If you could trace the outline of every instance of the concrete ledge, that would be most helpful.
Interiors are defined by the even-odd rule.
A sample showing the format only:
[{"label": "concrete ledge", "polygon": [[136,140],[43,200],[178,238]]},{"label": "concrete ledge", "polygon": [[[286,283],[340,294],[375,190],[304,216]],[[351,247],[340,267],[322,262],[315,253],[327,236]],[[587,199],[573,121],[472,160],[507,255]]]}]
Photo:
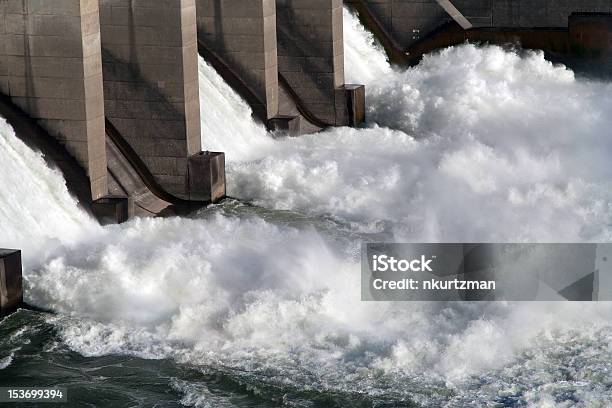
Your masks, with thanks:
[{"label": "concrete ledge", "polygon": [[20,306],[23,301],[22,272],[21,255],[21,251],[17,250],[0,249],[0,315],[6,315],[12,313]]},{"label": "concrete ledge", "polygon": [[301,116],[293,116],[279,115],[267,121],[267,126],[268,130],[274,132],[280,132],[285,133],[292,136],[298,136],[301,132]]},{"label": "concrete ledge", "polygon": [[188,160],[188,183],[189,199],[195,201],[204,201],[214,203],[225,197],[226,193],[225,164],[225,154],[221,152],[207,152],[209,151],[190,156]]},{"label": "concrete ledge", "polygon": [[92,211],[99,222],[103,225],[119,224],[127,221],[131,212],[130,209],[130,201],[127,197],[115,196],[108,196],[97,200],[92,203]]}]

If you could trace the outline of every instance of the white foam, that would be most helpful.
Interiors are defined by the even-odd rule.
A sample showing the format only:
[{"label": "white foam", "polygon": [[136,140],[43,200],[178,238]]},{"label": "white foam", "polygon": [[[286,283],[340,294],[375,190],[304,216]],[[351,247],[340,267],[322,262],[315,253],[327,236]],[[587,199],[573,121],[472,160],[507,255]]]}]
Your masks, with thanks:
[{"label": "white foam", "polygon": [[354,14],[345,8],[343,12],[344,14],[344,39],[345,61],[345,79],[347,83],[359,83],[368,85],[367,92],[369,97],[370,90],[369,85],[380,81],[384,81],[386,77],[394,74],[383,48],[375,38],[373,34],[366,30]]},{"label": "white foam", "polygon": [[14,356],[14,354],[12,351],[11,354],[5,357],[1,358],[0,359],[0,370],[2,370],[8,367],[12,364]]},{"label": "white foam", "polygon": [[221,77],[203,58],[199,56],[199,89],[201,97],[200,103],[202,136],[202,145],[204,150],[226,152],[226,162],[231,163],[235,161],[244,161],[257,156],[261,150],[272,143],[267,134],[265,128],[262,124],[256,123],[252,117],[252,110],[231,87],[226,84]]},{"label": "white foam", "polygon": [[446,49],[426,57],[418,67],[403,71],[392,70],[381,58],[380,50],[370,47],[371,40],[350,14],[346,14],[346,62],[350,82],[366,82],[369,125],[367,129],[342,128],[304,137],[276,142],[262,150],[258,159],[233,164],[229,176],[231,194],[267,207],[333,214],[363,226],[374,226],[374,230],[391,226],[397,240],[455,241],[462,240],[527,241],[608,240],[611,232],[605,226],[612,215],[609,209],[611,172],[608,162],[612,149],[607,129],[612,127],[612,88],[610,84],[576,79],[572,71],[549,63],[540,52],[520,52],[495,46],[465,45]]},{"label": "white foam", "polygon": [[78,207],[76,202],[68,193],[65,183],[60,172],[47,167],[40,153],[34,152],[16,137],[13,130],[4,119],[0,118],[0,162],[3,166],[0,193],[0,248],[16,248],[24,251],[26,262],[36,262],[36,258],[58,246],[74,244],[80,240],[85,233],[96,229],[96,224]]}]

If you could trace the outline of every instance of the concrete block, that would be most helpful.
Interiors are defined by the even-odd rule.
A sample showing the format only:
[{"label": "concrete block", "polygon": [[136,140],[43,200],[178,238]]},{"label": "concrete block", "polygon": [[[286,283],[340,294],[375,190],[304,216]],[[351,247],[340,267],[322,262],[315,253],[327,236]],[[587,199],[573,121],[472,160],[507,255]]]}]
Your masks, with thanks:
[{"label": "concrete block", "polygon": [[5,315],[14,312],[20,306],[23,301],[22,272],[21,255],[21,251],[17,250],[0,249],[0,315]]},{"label": "concrete block", "polygon": [[91,207],[94,215],[102,225],[120,224],[127,221],[131,212],[130,209],[130,205],[133,205],[127,197],[119,196],[106,196],[93,202]]},{"label": "concrete block", "polygon": [[215,203],[225,197],[226,193],[225,166],[225,154],[220,152],[207,152],[209,151],[190,156],[188,160],[188,181],[189,199],[196,201],[203,201]]},{"label": "concrete block", "polygon": [[347,123],[349,126],[356,127],[365,122],[365,85],[346,84],[342,88],[346,102],[347,116]]},{"label": "concrete block", "polygon": [[301,126],[301,116],[295,116],[279,115],[267,121],[267,126],[268,130],[274,132],[278,132],[292,136],[296,136],[300,134]]}]

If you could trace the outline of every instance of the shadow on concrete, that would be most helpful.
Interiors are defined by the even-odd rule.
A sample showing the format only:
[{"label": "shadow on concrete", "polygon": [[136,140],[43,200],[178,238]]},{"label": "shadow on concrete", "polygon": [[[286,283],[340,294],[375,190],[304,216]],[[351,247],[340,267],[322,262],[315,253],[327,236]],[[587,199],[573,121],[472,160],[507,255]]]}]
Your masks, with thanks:
[{"label": "shadow on concrete", "polygon": [[345,0],[344,3],[350,5],[356,12],[359,19],[362,24],[369,29],[385,50],[390,63],[401,66],[408,64],[409,59],[404,50],[395,40],[384,27],[379,18],[368,6],[364,0]]},{"label": "shadow on concrete", "polygon": [[316,89],[327,100],[327,104],[333,107],[333,111],[328,112],[333,116],[332,122],[336,122],[338,115],[336,111],[335,94],[336,90],[333,81],[333,72],[331,72],[332,77],[331,84],[322,87],[319,75],[322,73],[319,66],[313,63],[309,57],[316,56],[323,58],[330,58],[333,62],[333,56],[322,47],[317,46],[318,42],[310,39],[305,31],[294,23],[297,19],[297,15],[294,10],[293,0],[285,0],[277,3],[277,33],[278,53],[279,57],[301,58],[301,68],[300,73],[308,77],[310,84],[300,84],[290,77],[292,71],[283,68],[279,60],[279,73],[284,76],[284,81],[301,102],[303,106],[309,110],[311,114],[319,123],[327,125],[327,121],[320,118],[318,114],[313,114],[311,104],[300,89]]},{"label": "shadow on concrete", "polygon": [[49,167],[58,169],[62,174],[66,182],[68,189],[78,200],[81,207],[89,212],[92,201],[90,185],[88,177],[86,172],[68,152],[65,147],[61,144],[45,130],[32,118],[10,100],[8,96],[0,94],[0,116],[4,117],[14,130],[17,137],[33,150],[41,152],[46,163]]},{"label": "shadow on concrete", "polygon": [[212,34],[203,32],[198,29],[198,46],[200,55],[204,57],[215,69],[249,104],[253,110],[255,118],[264,123],[268,121],[267,104],[267,99],[265,85],[262,89],[246,84],[261,84],[262,81],[247,68],[243,66],[247,61],[242,61],[234,60],[231,55],[232,53],[228,46],[226,39],[226,33],[224,27],[224,16],[225,14],[223,0],[214,0],[214,31]]},{"label": "shadow on concrete", "polygon": [[[241,63],[232,60],[229,56],[223,24],[224,13],[222,0],[214,0],[214,35],[198,33],[198,52],[215,70],[224,80],[233,89],[247,102],[252,109],[254,118],[262,123],[267,124],[268,118],[265,95],[262,95],[250,85],[259,80],[247,70],[243,68]],[[319,119],[311,112],[281,72],[278,73],[279,86],[283,88],[291,99],[298,113],[302,115],[305,119],[317,128],[324,128],[332,125]]]},{"label": "shadow on concrete", "polygon": [[371,32],[384,48],[391,63],[400,66],[416,66],[424,55],[435,50],[466,43],[506,45],[526,49],[543,50],[548,61],[565,64],[579,75],[590,79],[605,80],[612,78],[612,36],[612,14],[596,12],[576,12],[569,15],[569,27],[547,28],[496,27],[476,28],[465,30],[453,21],[441,22],[439,26],[427,33],[425,37],[404,48],[383,26],[375,13],[364,0],[345,0],[344,2],[356,10],[361,23]]}]

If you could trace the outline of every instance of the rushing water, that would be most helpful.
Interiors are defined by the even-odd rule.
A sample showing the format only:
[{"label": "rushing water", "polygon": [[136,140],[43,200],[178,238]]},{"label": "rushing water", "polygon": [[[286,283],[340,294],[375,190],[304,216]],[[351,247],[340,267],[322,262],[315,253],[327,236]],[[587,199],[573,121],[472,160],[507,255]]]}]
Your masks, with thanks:
[{"label": "rushing water", "polygon": [[21,311],[0,323],[0,383],[14,385],[67,385],[73,406],[127,406],[270,407],[531,406],[535,407],[606,406],[612,404],[612,330],[609,304],[360,303],[358,252],[362,240],[410,241],[605,241],[610,240],[611,196],[608,129],[612,128],[612,85],[578,78],[569,69],[546,62],[542,54],[488,46],[463,45],[429,55],[418,67],[403,71],[390,68],[370,36],[349,13],[345,14],[347,81],[367,84],[368,124],[362,129],[340,128],[298,138],[275,139],[251,119],[251,111],[205,62],[200,60],[203,136],[205,148],[227,152],[229,193],[235,198],[187,218],[133,220],[124,225],[101,228],[77,209],[60,176],[17,139],[6,124],[0,123],[0,162],[5,166],[0,193],[0,247],[24,248],[26,301],[56,313]]}]

